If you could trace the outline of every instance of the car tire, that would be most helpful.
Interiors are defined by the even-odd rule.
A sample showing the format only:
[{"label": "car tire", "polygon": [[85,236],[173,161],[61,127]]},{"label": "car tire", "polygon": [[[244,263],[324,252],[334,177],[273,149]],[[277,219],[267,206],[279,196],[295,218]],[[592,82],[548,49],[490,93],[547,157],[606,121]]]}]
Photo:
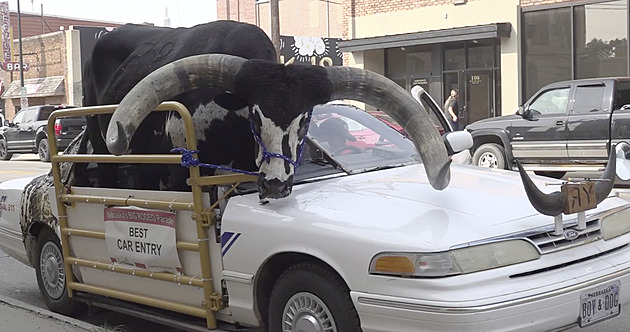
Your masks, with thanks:
[{"label": "car tire", "polygon": [[497,144],[491,143],[487,143],[482,145],[476,149],[473,155],[473,165],[481,167],[491,168],[496,169],[505,169],[506,167],[504,148]]},{"label": "car tire", "polygon": [[566,172],[562,171],[534,171],[534,174],[542,176],[550,177],[551,178],[560,179],[566,175]]},{"label": "car tire", "polygon": [[8,148],[7,143],[5,139],[0,139],[0,160],[9,160],[12,158],[13,154],[13,153],[8,152]]},{"label": "car tire", "polygon": [[46,305],[51,311],[68,316],[80,314],[86,309],[85,305],[76,301],[68,296],[66,285],[65,265],[64,265],[60,242],[56,234],[48,228],[43,228],[37,239],[36,265],[35,267],[38,286],[41,294]]},{"label": "car tire", "polygon": [[38,144],[38,149],[37,151],[40,161],[45,162],[49,162],[50,160],[50,152],[47,138],[41,138]]},{"label": "car tire", "polygon": [[360,321],[349,294],[349,290],[343,280],[334,272],[320,264],[309,262],[295,265],[286,270],[278,279],[273,288],[270,296],[268,321],[269,331],[302,331],[360,332]]}]

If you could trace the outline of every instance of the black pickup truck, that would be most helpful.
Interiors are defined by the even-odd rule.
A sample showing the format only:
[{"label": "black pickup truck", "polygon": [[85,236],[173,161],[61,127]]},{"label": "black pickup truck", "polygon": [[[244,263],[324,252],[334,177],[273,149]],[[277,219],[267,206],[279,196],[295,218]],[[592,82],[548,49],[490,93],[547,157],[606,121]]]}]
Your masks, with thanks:
[{"label": "black pickup truck", "polygon": [[[50,154],[48,146],[47,133],[47,122],[51,113],[59,109],[70,108],[73,106],[51,105],[40,105],[26,108],[19,111],[12,121],[5,120],[3,125],[0,129],[0,160],[9,160],[14,153],[37,153],[40,160],[45,161],[50,161]],[[55,133],[58,150],[62,151],[70,142],[74,138],[82,131],[85,125],[85,120],[82,118],[59,118],[55,124]]]},{"label": "black pickup truck", "polygon": [[471,124],[466,127],[473,137],[472,164],[484,167],[508,169],[515,169],[515,159],[519,160],[526,170],[530,170],[538,174],[560,178],[569,171],[588,172],[602,171],[606,163],[610,145],[623,140],[630,140],[630,77],[574,80],[552,83],[539,90],[513,115],[497,117],[481,120]]}]

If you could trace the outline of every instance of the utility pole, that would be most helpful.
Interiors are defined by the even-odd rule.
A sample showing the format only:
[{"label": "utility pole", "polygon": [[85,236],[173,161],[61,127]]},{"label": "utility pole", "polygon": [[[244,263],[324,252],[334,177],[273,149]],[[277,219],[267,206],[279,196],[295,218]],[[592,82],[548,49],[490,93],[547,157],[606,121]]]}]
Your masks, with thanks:
[{"label": "utility pole", "polygon": [[279,11],[279,7],[278,0],[270,0],[270,7],[271,29],[271,39],[276,51],[279,60],[280,50],[280,34]]},{"label": "utility pole", "polygon": [[20,75],[20,81],[21,85],[20,92],[20,106],[22,109],[28,107],[28,100],[27,93],[26,89],[24,85],[23,60],[22,40],[21,31],[21,20],[20,1],[18,0],[17,3],[18,30],[19,46],[19,61],[20,69],[19,67]]}]

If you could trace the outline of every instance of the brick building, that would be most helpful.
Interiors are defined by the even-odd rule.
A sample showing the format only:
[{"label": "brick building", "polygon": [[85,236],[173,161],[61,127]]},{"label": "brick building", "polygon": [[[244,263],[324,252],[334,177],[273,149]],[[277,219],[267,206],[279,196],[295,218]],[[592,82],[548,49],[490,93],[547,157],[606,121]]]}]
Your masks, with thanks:
[{"label": "brick building", "polygon": [[[442,101],[451,88],[460,89],[460,102],[466,123],[489,117],[513,113],[519,105],[541,87],[550,82],[568,79],[603,76],[629,76],[628,51],[628,0],[338,0],[332,1],[280,0],[280,34],[289,35],[340,36],[339,50],[344,52],[345,64],[369,69],[383,74],[408,89],[417,84],[424,86],[438,101]],[[258,25],[269,33],[270,27],[269,0],[217,0],[217,17],[244,21]]]},{"label": "brick building", "polygon": [[628,0],[394,0],[388,1],[372,0],[354,1],[346,0],[344,6],[341,49],[347,56],[348,64],[373,70],[383,74],[409,89],[416,84],[423,85],[437,100],[444,100],[450,89],[459,88],[464,124],[488,117],[510,114],[539,88],[548,83],[567,79],[608,76],[628,76]]},{"label": "brick building", "polygon": [[[87,20],[56,16],[21,13],[23,63],[28,66],[28,70],[23,72],[29,105],[55,104],[74,105],[81,106],[81,78],[82,66],[86,54],[91,48],[96,37],[95,32],[104,31],[104,27],[117,28],[121,23]],[[21,87],[20,74],[18,70],[12,71],[0,70],[0,80],[2,84],[2,92],[0,102],[0,108],[7,119],[12,119],[20,107]],[[19,61],[18,25],[17,12],[10,12],[10,21],[14,37],[12,49],[13,61]],[[80,30],[86,31],[86,36],[80,37]]]}]

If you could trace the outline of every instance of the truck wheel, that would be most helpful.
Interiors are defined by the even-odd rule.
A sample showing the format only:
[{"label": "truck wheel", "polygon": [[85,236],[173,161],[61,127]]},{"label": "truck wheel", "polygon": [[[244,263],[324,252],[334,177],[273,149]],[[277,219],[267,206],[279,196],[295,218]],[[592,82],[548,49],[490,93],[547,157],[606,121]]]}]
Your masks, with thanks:
[{"label": "truck wheel", "polygon": [[270,297],[268,321],[269,331],[297,331],[314,332],[318,331],[341,332],[360,332],[360,321],[349,294],[349,290],[341,278],[327,268],[315,263],[301,263],[291,267],[282,274],[275,283]]},{"label": "truck wheel", "polygon": [[505,169],[506,162],[505,161],[505,156],[503,147],[497,144],[492,143],[488,143],[482,145],[476,149],[473,155],[473,165],[489,168],[498,169]]},{"label": "truck wheel", "polygon": [[1,139],[0,142],[0,160],[10,160],[12,157],[13,153],[9,153],[7,143],[5,139]]},{"label": "truck wheel", "polygon": [[38,156],[41,161],[45,162],[49,162],[50,160],[50,153],[48,145],[48,141],[47,138],[43,138],[39,141],[38,146]]},{"label": "truck wheel", "polygon": [[35,267],[38,286],[46,305],[51,311],[65,315],[71,315],[81,313],[86,306],[68,297],[66,286],[66,282],[65,267],[59,239],[53,231],[45,227],[39,235],[37,239],[37,263]]}]

